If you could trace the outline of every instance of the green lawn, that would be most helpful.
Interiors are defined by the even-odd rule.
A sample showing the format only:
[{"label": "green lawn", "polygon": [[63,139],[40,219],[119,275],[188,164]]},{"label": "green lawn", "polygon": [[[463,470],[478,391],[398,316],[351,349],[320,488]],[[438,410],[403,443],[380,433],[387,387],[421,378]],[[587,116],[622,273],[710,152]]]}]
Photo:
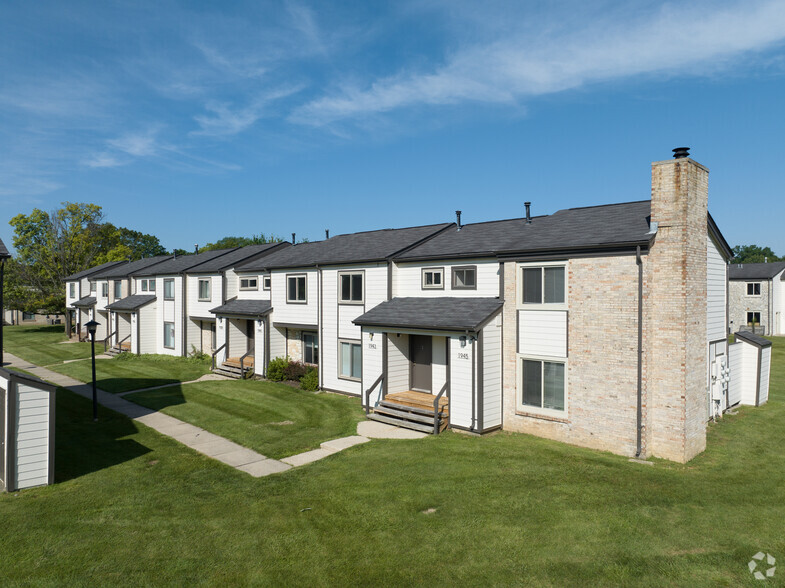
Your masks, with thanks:
[{"label": "green lawn", "polygon": [[[210,371],[209,361],[161,355],[143,355],[139,356],[128,353],[109,359],[96,359],[96,380],[98,388],[111,393],[119,393],[161,385],[195,380]],[[53,366],[51,369],[85,382],[91,382],[91,364],[89,360]]]},{"label": "green lawn", "polygon": [[[501,433],[482,438],[450,433],[415,441],[374,441],[280,475],[256,479],[207,458],[126,419],[102,410],[99,424],[91,423],[89,402],[64,391],[58,392],[57,485],[0,496],[0,585],[178,585],[472,585],[607,586],[779,586],[785,579],[785,452],[785,338],[777,338],[769,404],[759,408],[745,408],[709,427],[708,450],[685,466],[658,460],[653,467],[631,463],[625,458],[522,435]],[[746,564],[758,550],[773,554],[781,565],[773,580],[753,581]]]},{"label": "green lawn", "polygon": [[[10,353],[37,365],[44,366],[68,360],[91,357],[90,343],[68,343],[62,325],[44,326],[5,326],[3,330],[4,344],[4,349]],[[96,353],[103,352],[103,345],[96,345]]]},{"label": "green lawn", "polygon": [[359,399],[333,394],[317,394],[300,390],[284,384],[249,380],[235,381],[204,382],[127,395],[126,399],[170,415],[208,430],[273,458],[281,458],[319,447],[321,442],[334,438],[356,434],[356,424],[364,418]]}]

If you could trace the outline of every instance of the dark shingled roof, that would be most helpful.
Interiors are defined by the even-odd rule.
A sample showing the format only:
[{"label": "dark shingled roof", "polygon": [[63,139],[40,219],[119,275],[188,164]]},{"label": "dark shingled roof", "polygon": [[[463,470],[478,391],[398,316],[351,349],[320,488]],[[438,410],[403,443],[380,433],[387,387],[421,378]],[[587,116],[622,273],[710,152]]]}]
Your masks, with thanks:
[{"label": "dark shingled roof", "polygon": [[108,268],[121,264],[125,264],[125,261],[112,261],[96,266],[90,268],[63,278],[63,281],[75,281],[86,277],[91,276]]},{"label": "dark shingled roof", "polygon": [[118,311],[133,311],[157,299],[155,295],[131,295],[106,306],[107,310]]},{"label": "dark shingled roof", "polygon": [[86,296],[72,303],[72,306],[77,307],[90,307],[96,304],[96,298],[91,296]]},{"label": "dark shingled roof", "polygon": [[451,225],[451,223],[397,229],[387,229],[334,236],[324,241],[298,244],[276,252],[268,256],[237,266],[236,271],[261,271],[278,268],[301,267],[308,267],[316,265],[330,265],[384,260]]},{"label": "dark shingled roof", "polygon": [[503,302],[496,298],[448,297],[419,298],[413,297],[403,297],[384,302],[354,320],[355,324],[362,326],[375,326],[397,328],[416,328],[440,330],[474,331],[502,308]]},{"label": "dark shingled roof", "polygon": [[533,217],[530,225],[523,218],[470,224],[466,224],[458,231],[456,226],[395,258],[403,260],[458,257],[476,257],[544,250],[553,251],[596,246],[603,247],[627,244],[647,244],[651,238],[648,218],[650,214],[650,200],[561,210],[551,215]]},{"label": "dark shingled roof", "polygon": [[1,239],[0,240],[0,259],[6,259],[11,257],[6,247]]},{"label": "dark shingled roof", "polygon": [[745,341],[755,345],[759,347],[764,347],[771,346],[772,342],[756,334],[750,332],[744,331],[740,331],[735,334],[737,339],[741,339]]},{"label": "dark shingled roof", "polygon": [[271,301],[267,300],[246,300],[234,299],[228,301],[224,304],[210,310],[211,313],[218,315],[238,315],[245,316],[260,317],[265,315],[272,311]]},{"label": "dark shingled roof", "polygon": [[772,279],[779,273],[785,269],[785,262],[774,262],[770,263],[745,263],[741,264],[733,263],[729,265],[729,280],[759,279]]},{"label": "dark shingled roof", "polygon": [[210,273],[223,271],[245,262],[250,258],[258,255],[262,256],[266,252],[270,254],[277,249],[282,249],[290,245],[288,242],[277,242],[264,244],[245,246],[219,257],[189,268],[185,273]]},{"label": "dark shingled roof", "polygon": [[121,263],[121,264],[95,274],[91,277],[98,278],[123,278],[132,275],[136,272],[145,269],[173,258],[171,255],[166,255],[141,259],[134,261]]},{"label": "dark shingled roof", "polygon": [[214,250],[192,255],[181,255],[159,264],[134,272],[132,276],[143,276],[166,275],[180,274],[195,266],[222,256],[234,251],[239,248],[228,248],[230,249]]}]

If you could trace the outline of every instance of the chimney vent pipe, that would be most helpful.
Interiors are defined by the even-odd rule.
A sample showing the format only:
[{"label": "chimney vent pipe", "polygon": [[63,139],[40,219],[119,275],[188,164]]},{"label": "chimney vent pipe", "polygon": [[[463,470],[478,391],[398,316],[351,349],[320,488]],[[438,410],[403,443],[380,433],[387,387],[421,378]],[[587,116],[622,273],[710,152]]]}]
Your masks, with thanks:
[{"label": "chimney vent pipe", "polygon": [[296,233],[293,232],[292,235],[292,245],[295,245],[296,243]]},{"label": "chimney vent pipe", "polygon": [[462,211],[458,210],[455,211],[457,222],[457,229],[461,231],[462,226],[461,221],[461,217]]},{"label": "chimney vent pipe", "polygon": [[329,229],[325,229],[325,235],[326,239],[329,239]]},{"label": "chimney vent pipe", "polygon": [[689,147],[678,147],[673,150],[673,158],[676,159],[685,158],[689,157]]},{"label": "chimney vent pipe", "polygon": [[526,224],[531,224],[531,216],[530,212],[531,202],[525,202],[524,205],[525,205],[526,213]]}]

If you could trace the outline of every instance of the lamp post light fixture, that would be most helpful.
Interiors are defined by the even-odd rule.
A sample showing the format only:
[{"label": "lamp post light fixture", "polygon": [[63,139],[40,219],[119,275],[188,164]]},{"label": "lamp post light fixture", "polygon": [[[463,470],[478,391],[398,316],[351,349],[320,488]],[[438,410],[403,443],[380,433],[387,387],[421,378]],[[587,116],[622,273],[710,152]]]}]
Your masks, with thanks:
[{"label": "lamp post light fixture", "polygon": [[98,421],[97,408],[97,399],[96,376],[95,351],[95,335],[99,323],[94,320],[90,320],[85,326],[89,332],[91,343],[92,371],[92,392],[93,414],[93,420]]}]

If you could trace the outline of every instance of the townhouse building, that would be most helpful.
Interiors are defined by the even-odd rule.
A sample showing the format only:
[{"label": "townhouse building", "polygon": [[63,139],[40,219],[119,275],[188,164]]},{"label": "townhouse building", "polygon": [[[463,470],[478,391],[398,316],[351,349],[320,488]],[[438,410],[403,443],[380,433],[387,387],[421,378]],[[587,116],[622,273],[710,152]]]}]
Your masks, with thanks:
[{"label": "townhouse building", "polygon": [[748,330],[765,335],[785,335],[785,283],[785,262],[774,262],[772,263],[732,263],[729,267],[729,300],[730,324],[732,332]]}]

